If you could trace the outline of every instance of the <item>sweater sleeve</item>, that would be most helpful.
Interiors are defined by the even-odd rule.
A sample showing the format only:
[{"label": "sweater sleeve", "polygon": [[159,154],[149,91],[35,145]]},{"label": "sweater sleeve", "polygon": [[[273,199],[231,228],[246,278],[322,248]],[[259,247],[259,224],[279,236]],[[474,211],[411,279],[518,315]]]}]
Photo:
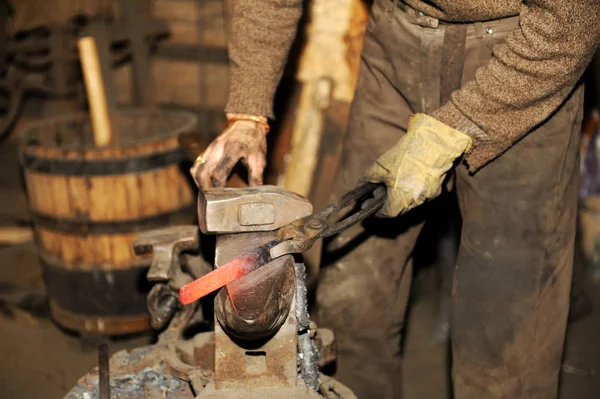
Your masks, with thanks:
[{"label": "sweater sleeve", "polygon": [[451,96],[451,100],[432,113],[433,117],[471,136],[475,144],[466,157],[470,170],[475,171],[508,149],[519,139],[550,116],[568,96],[575,86],[589,63],[600,40],[600,30],[597,25],[600,18],[600,0],[524,0],[520,14],[520,26],[508,36],[505,42],[494,47],[492,60],[477,71],[475,79],[465,84]]},{"label": "sweater sleeve", "polygon": [[273,98],[278,84],[284,69],[290,47],[297,31],[297,26],[302,13],[302,0],[233,0],[231,38],[229,43],[230,69],[230,85],[228,102],[226,106],[225,112],[242,113],[273,117]]}]

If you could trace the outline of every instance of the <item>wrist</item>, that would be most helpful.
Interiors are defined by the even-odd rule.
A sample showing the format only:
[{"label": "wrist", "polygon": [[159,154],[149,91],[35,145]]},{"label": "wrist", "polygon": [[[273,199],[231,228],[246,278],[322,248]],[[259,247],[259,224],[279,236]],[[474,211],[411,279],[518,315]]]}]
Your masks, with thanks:
[{"label": "wrist", "polygon": [[270,126],[268,120],[265,116],[260,116],[247,114],[233,113],[226,113],[227,127],[236,122],[240,121],[244,121],[253,122],[256,124],[261,125],[264,129],[266,135],[270,130]]},{"label": "wrist", "polygon": [[433,140],[442,148],[457,158],[470,150],[473,144],[473,138],[467,134],[433,117],[426,114],[419,113],[414,115],[409,119],[408,130],[418,132],[422,135],[423,139],[428,141]]}]

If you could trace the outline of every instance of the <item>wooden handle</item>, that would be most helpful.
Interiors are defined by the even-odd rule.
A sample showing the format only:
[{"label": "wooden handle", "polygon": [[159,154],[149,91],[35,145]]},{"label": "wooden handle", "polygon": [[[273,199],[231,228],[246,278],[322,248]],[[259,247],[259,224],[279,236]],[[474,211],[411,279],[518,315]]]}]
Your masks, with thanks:
[{"label": "wooden handle", "polygon": [[112,131],[109,112],[106,99],[106,94],[101,72],[99,60],[95,41],[93,37],[84,37],[78,40],[78,46],[90,111],[95,144],[99,147],[108,145],[111,141]]}]

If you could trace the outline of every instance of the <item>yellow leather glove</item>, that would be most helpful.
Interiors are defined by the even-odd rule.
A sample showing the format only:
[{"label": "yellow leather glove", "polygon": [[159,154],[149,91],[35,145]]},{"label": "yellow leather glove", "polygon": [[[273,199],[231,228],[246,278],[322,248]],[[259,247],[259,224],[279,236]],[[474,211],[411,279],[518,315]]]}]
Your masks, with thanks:
[{"label": "yellow leather glove", "polygon": [[362,180],[377,183],[384,183],[387,187],[387,197],[383,208],[378,212],[379,216],[394,217],[407,211],[440,194],[442,185],[447,173],[453,166],[455,160],[470,149],[473,141],[470,137],[425,114],[416,114],[410,118],[406,135],[390,150],[378,159],[374,165],[368,170]]}]

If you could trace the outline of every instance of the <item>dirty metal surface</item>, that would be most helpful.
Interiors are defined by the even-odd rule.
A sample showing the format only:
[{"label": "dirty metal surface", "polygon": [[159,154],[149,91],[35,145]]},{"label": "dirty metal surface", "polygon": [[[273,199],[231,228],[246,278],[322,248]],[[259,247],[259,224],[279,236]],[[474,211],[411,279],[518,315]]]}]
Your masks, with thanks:
[{"label": "dirty metal surface", "polygon": [[[184,399],[193,399],[194,395],[189,382],[176,378],[167,372],[161,360],[164,356],[166,348],[158,346],[150,346],[135,349],[131,351],[122,351],[115,354],[110,360],[110,385],[111,397],[123,399],[163,398]],[[98,383],[99,379],[97,368],[80,379],[75,387],[66,395],[64,399],[99,399]]]},{"label": "dirty metal surface", "polygon": [[[305,268],[290,256],[284,256],[253,273],[224,287],[215,299],[215,331],[197,334],[190,338],[184,334],[184,329],[203,315],[197,303],[184,306],[172,316],[168,327],[159,337],[157,345],[117,353],[110,361],[111,374],[109,384],[115,398],[170,398],[229,399],[242,398],[253,399],[286,398],[290,399],[333,398],[356,399],[347,388],[318,373],[317,365],[319,357],[315,340],[327,353],[327,360],[335,355],[333,339],[316,339],[321,336],[308,316],[305,279]],[[261,232],[218,235],[215,262],[217,268],[251,249],[273,240],[277,232]],[[171,255],[158,258],[171,265],[179,258],[174,243],[190,238],[183,229],[179,235],[143,237],[139,245],[147,249],[166,244]],[[80,380],[66,398],[98,398],[98,371],[94,370]],[[155,289],[168,291],[167,283],[161,283]],[[157,303],[163,297],[157,293]],[[228,334],[225,329],[238,334]]]},{"label": "dirty metal surface", "polygon": [[[160,336],[156,345],[120,352],[110,359],[110,384],[112,396],[123,399],[152,398],[173,398],[177,399],[198,398],[226,399],[245,398],[249,399],[290,398],[307,399],[324,397],[330,399],[355,399],[354,395],[344,386],[323,375],[316,377],[322,384],[315,390],[310,388],[301,377],[297,368],[299,347],[296,338],[300,329],[306,326],[297,324],[295,315],[304,313],[295,311],[295,303],[292,303],[285,323],[272,339],[246,342],[235,341],[229,338],[217,323],[215,332],[198,333],[191,338],[184,337],[183,330],[200,313],[196,306],[187,306],[173,318],[168,328]],[[98,385],[98,368],[81,379],[65,398],[70,399],[99,398]],[[314,324],[309,324],[306,337],[316,338],[322,335]],[[333,346],[325,333],[319,342],[321,350],[329,351],[325,345]],[[308,314],[301,316],[307,321]]]},{"label": "dirty metal surface", "polygon": [[258,186],[260,187],[215,189],[204,191],[200,191],[198,199],[198,213],[201,231],[206,234],[222,234],[248,232],[272,231],[312,213],[312,206],[310,202],[302,197],[276,186]]},{"label": "dirty metal surface", "polygon": [[[155,398],[191,399],[213,379],[213,369],[210,363],[197,358],[199,356],[214,357],[214,341],[212,332],[200,333],[190,339],[183,336],[184,329],[198,313],[196,306],[185,306],[171,321],[168,328],[159,335],[157,344],[116,353],[109,361],[111,397],[123,399]],[[77,385],[67,394],[66,399],[99,399],[99,371],[97,367],[79,380]],[[195,392],[190,382],[193,378],[195,382]]]},{"label": "dirty metal surface", "polygon": [[[269,284],[262,285],[262,292],[255,292],[253,284],[247,286],[233,285],[231,292],[228,285],[218,295],[223,305],[214,307],[217,321],[215,328],[215,389],[234,389],[283,386],[294,387],[298,378],[296,365],[297,345],[297,333],[295,312],[291,311],[296,284],[280,284],[275,288],[288,290],[292,295],[278,291],[272,301],[264,302],[265,295],[269,297],[270,289]],[[276,232],[258,232],[237,234],[219,235],[216,242],[215,264],[217,268],[249,250],[272,240],[275,236]],[[244,326],[248,322],[237,311],[236,300],[243,302],[244,316],[258,315],[262,325],[276,327],[267,330],[275,335],[258,341],[254,340],[245,341],[231,337],[224,330],[231,331],[240,326]],[[278,270],[285,272],[291,266],[291,272],[295,282],[293,263],[284,262],[287,267]],[[282,272],[271,275],[272,284]],[[281,316],[287,313],[287,319]],[[228,301],[232,305],[225,305]]]},{"label": "dirty metal surface", "polygon": [[[167,340],[161,339],[159,344],[118,352],[109,359],[111,398],[128,399],[166,398],[175,399],[237,399],[276,399],[307,399],[323,397],[327,399],[356,399],[350,390],[329,377],[320,374],[321,385],[320,396],[305,385],[302,380],[298,380],[297,385],[292,387],[236,388],[216,390],[213,379],[213,368],[215,356],[215,337],[213,332],[196,334],[192,339],[185,340],[179,335],[170,335]],[[98,382],[99,382],[98,367],[81,378],[73,389],[66,395],[64,399],[99,399]]]},{"label": "dirty metal surface", "polygon": [[188,273],[183,271],[180,256],[183,251],[189,251],[198,250],[199,244],[198,227],[194,225],[175,226],[142,232],[136,238],[134,242],[134,249],[136,254],[140,255],[152,252],[151,264],[146,276],[148,281],[157,282],[149,292],[146,303],[151,319],[152,327],[159,330],[166,326],[180,307],[177,291],[181,286],[191,281],[193,277]]},{"label": "dirty metal surface", "polygon": [[[290,388],[274,387],[266,387],[254,388],[250,390],[238,389],[225,389],[217,390],[212,383],[208,385],[197,399],[283,399],[319,399],[323,397],[311,390],[299,380],[299,386]],[[338,399],[342,397],[336,396],[327,397],[327,398]],[[354,395],[343,398],[354,399]]]},{"label": "dirty metal surface", "polygon": [[295,318],[294,313],[290,312],[286,321],[274,337],[261,344],[260,342],[245,343],[231,339],[223,330],[218,323],[215,328],[215,389],[237,389],[250,390],[256,388],[285,387],[292,388],[298,384],[297,364],[296,366],[297,344]]},{"label": "dirty metal surface", "polygon": [[[266,273],[258,278],[255,272],[238,280],[238,286],[228,286],[217,295],[215,312],[217,320],[215,332],[215,380],[201,394],[200,398],[273,398],[277,397],[302,398],[318,397],[320,382],[318,370],[318,352],[313,340],[307,309],[305,279],[305,268],[295,265],[293,258],[288,256],[278,259],[283,264],[277,265],[273,262],[258,271]],[[221,235],[217,237],[216,263],[217,267],[244,252],[273,238],[274,232]],[[275,324],[262,326],[260,330],[272,332],[261,340],[245,340],[238,334],[226,334],[232,331],[232,326],[238,329],[249,320],[257,320],[262,324],[269,319]],[[281,279],[288,272],[287,284],[278,285],[276,281],[269,281],[269,268],[280,273],[273,274]],[[270,298],[272,293],[289,294],[291,303],[276,297]],[[245,278],[259,279],[264,285],[252,280],[244,282]],[[286,320],[282,325],[276,324],[283,316]],[[230,306],[218,308],[219,301]],[[296,308],[297,302],[301,305],[300,309]],[[232,323],[231,315],[236,317]],[[241,318],[240,311],[245,312]]]},{"label": "dirty metal surface", "polygon": [[[298,389],[316,392],[319,387],[318,368],[318,353],[310,334],[305,282],[305,269],[296,266],[293,258],[288,255],[277,259],[257,270],[227,285],[217,296],[215,302],[215,315],[218,322],[215,332],[216,352],[214,389],[241,389],[245,387],[264,389],[283,388],[293,390]],[[215,264],[217,269],[238,256],[271,241],[277,234],[272,231],[250,233],[224,234],[217,237]],[[232,214],[239,205],[237,201],[250,199],[255,203],[265,200],[256,197],[256,192],[248,190],[230,190],[221,194],[221,198],[227,198],[227,194],[233,194],[234,202],[223,202],[224,210]],[[287,200],[283,202],[276,200],[290,193],[268,187],[264,191],[269,194],[277,194],[271,202],[274,213],[282,215],[295,204]],[[299,214],[297,208],[280,221],[283,226],[303,217],[308,217],[312,212],[312,207],[306,207],[303,214]],[[244,223],[239,223],[241,212],[237,212],[238,219],[231,226],[238,231],[245,231]],[[201,221],[218,214],[207,207],[203,217],[199,214]],[[293,198],[295,203],[301,205],[307,203],[301,198]],[[206,204],[217,202],[219,197],[207,198]],[[272,224],[273,217],[267,222]]]},{"label": "dirty metal surface", "polygon": [[[283,257],[229,284],[219,292],[215,301],[215,314],[217,320],[227,332],[241,339],[265,338],[274,334],[287,318],[295,292],[295,275],[293,257]],[[240,255],[257,247],[273,240],[277,232],[257,232],[250,233],[219,235],[216,241],[215,264],[217,268],[225,264]]]},{"label": "dirty metal surface", "polygon": [[254,339],[261,339],[272,336],[287,318],[294,295],[295,280],[294,267],[294,260],[290,255],[278,259],[255,271],[228,284],[226,290],[221,290],[215,299],[215,313],[221,325],[234,337],[245,340]]},{"label": "dirty metal surface", "polygon": [[175,291],[165,284],[158,283],[153,286],[148,295],[147,300],[147,308],[150,315],[152,328],[159,330],[163,329],[173,317],[179,306],[178,299]]},{"label": "dirty metal surface", "polygon": [[181,269],[179,255],[184,251],[194,250],[198,248],[199,244],[198,227],[194,225],[186,226],[174,226],[143,232],[138,235],[134,243],[134,250],[138,256],[152,251],[152,260],[147,277],[149,281],[170,281]]},{"label": "dirty metal surface", "polygon": [[320,355],[314,337],[314,323],[311,326],[308,310],[308,303],[306,283],[306,266],[302,263],[295,263],[296,287],[296,316],[298,340],[298,367],[303,381],[314,391],[318,391],[320,386],[319,373],[319,361]]}]

